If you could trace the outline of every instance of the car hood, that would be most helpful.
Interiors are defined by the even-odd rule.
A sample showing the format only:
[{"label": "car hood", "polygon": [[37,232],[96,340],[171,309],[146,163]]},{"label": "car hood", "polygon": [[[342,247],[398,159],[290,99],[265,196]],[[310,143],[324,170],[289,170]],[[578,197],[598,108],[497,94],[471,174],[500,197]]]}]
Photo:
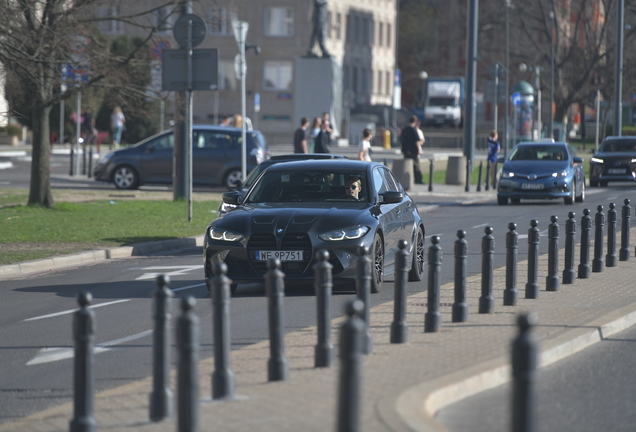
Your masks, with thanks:
[{"label": "car hood", "polygon": [[320,233],[349,227],[357,225],[375,225],[377,221],[377,208],[369,203],[348,203],[337,207],[333,206],[327,206],[323,203],[306,203],[306,205],[291,208],[287,207],[270,205],[242,205],[211,223],[210,225],[247,235],[251,233],[269,233],[280,234],[288,232],[316,232]]},{"label": "car hood", "polygon": [[549,160],[529,161],[526,160],[522,161],[506,161],[503,166],[502,170],[504,171],[522,174],[537,174],[550,173],[562,171],[569,169],[569,161],[557,161]]},{"label": "car hood", "polygon": [[636,158],[636,152],[598,152],[593,155],[593,157],[601,159],[621,159]]}]

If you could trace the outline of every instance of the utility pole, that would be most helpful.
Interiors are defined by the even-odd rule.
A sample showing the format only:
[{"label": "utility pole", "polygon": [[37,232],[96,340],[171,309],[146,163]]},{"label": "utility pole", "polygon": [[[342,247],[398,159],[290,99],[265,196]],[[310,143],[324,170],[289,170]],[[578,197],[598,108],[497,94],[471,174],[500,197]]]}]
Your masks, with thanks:
[{"label": "utility pole", "polygon": [[[188,165],[186,145],[187,138],[186,121],[186,91],[177,91],[175,94],[175,120],[173,133],[174,139],[173,168],[173,200],[175,201],[188,199],[188,183],[187,179]],[[192,13],[192,0],[181,2],[181,16]]]},{"label": "utility pole", "polygon": [[615,91],[614,124],[614,136],[622,136],[622,97],[623,53],[624,27],[624,0],[618,0],[617,9],[617,31],[616,54],[616,68]]},{"label": "utility pole", "polygon": [[466,92],[466,103],[465,144],[464,151],[467,161],[467,173],[465,189],[466,193],[470,191],[470,174],[472,171],[475,143],[476,121],[476,103],[475,99],[476,81],[477,41],[478,7],[478,0],[469,0],[467,44],[467,58],[466,81],[467,85]]}]

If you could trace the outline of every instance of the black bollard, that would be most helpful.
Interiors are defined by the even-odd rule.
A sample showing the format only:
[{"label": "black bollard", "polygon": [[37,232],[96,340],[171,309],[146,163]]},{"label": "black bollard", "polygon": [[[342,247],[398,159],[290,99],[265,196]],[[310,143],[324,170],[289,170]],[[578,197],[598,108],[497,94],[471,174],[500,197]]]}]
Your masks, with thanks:
[{"label": "black bollard", "polygon": [[346,313],[348,318],[341,327],[340,334],[340,352],[341,366],[339,380],[338,419],[338,432],[359,432],[359,424],[361,375],[364,323],[360,316],[363,311],[364,306],[361,300],[356,299],[348,302],[346,306]]},{"label": "black bollard", "polygon": [[81,171],[82,175],[86,175],[87,162],[86,158],[87,154],[86,150],[86,146],[83,142],[82,147],[82,154],[81,167]]},{"label": "black bollard", "polygon": [[494,313],[494,300],[492,292],[493,288],[493,263],[494,247],[495,247],[492,227],[488,226],[484,228],[485,235],[482,239],[482,267],[481,296],[479,300],[479,313]]},{"label": "black bollard", "polygon": [[284,311],[283,307],[284,289],[284,274],[280,269],[281,264],[279,259],[270,259],[267,264],[268,270],[265,275],[266,289],[268,300],[270,347],[270,358],[268,361],[268,381],[283,381],[288,379],[288,363],[285,355],[284,332]]},{"label": "black bollard", "polygon": [[437,332],[441,326],[440,303],[440,291],[441,269],[442,250],[439,244],[440,239],[438,235],[431,238],[432,246],[429,247],[428,265],[429,263],[428,282],[428,294],[427,311],[425,315],[425,332]]},{"label": "black bollard", "polygon": [[540,232],[538,228],[538,221],[532,219],[530,223],[531,227],[528,231],[528,270],[527,277],[528,281],[525,287],[525,299],[538,299],[540,290],[538,282],[538,266],[539,246]]},{"label": "black bollard", "polygon": [[536,315],[532,313],[518,316],[517,322],[519,329],[519,334],[512,344],[512,382],[513,393],[512,432],[534,432],[536,423],[535,420],[536,377],[537,361],[537,343],[534,337],[530,332],[532,326],[536,324]]},{"label": "black bollard", "polygon": [[70,153],[70,165],[69,174],[70,176],[74,176],[75,174],[75,169],[74,171],[75,166],[74,161],[75,155],[74,150],[74,146],[75,145],[71,144]]},{"label": "black bollard", "polygon": [[363,302],[364,307],[362,315],[365,325],[365,329],[363,337],[363,354],[371,354],[373,350],[370,328],[370,290],[372,274],[371,263],[371,259],[369,256],[369,249],[365,246],[360,246],[358,249],[356,284],[357,298]]},{"label": "black bollard", "polygon": [[610,203],[607,218],[607,246],[606,263],[606,267],[613,267],[617,266],[616,243],[616,232],[617,214],[614,203]]},{"label": "black bollard", "polygon": [[70,423],[70,432],[92,432],[97,430],[97,423],[94,417],[94,400],[93,396],[94,390],[93,364],[94,332],[94,313],[88,306],[93,298],[89,292],[80,292],[77,297],[77,301],[80,307],[73,315],[73,331],[75,344],[74,353],[74,416]]},{"label": "black bollard", "polygon": [[434,159],[431,158],[430,160],[429,169],[429,180],[428,191],[431,192],[433,191],[433,186],[434,166]]},{"label": "black bollard", "polygon": [[481,190],[483,167],[483,161],[480,161],[480,163],[478,173],[478,180],[477,187],[476,191],[480,192]]},{"label": "black bollard", "polygon": [[171,344],[170,340],[171,324],[171,299],[173,295],[172,291],[167,287],[170,282],[169,276],[165,275],[158,275],[156,279],[157,288],[153,291],[154,303],[154,313],[155,327],[153,333],[153,390],[150,395],[150,420],[156,422],[172,416],[172,402],[173,396],[170,386],[170,376],[171,362],[170,358]]},{"label": "black bollard", "polygon": [[488,162],[486,166],[486,177],[485,190],[488,191],[490,190],[490,177],[491,179],[490,163]]},{"label": "black bollard", "polygon": [[332,284],[332,266],[329,262],[329,251],[322,249],[316,252],[317,263],[313,266],[315,277],[314,285],[316,298],[317,314],[317,344],[315,347],[315,367],[332,367],[334,360],[334,349],[331,337],[331,306]]},{"label": "black bollard", "polygon": [[193,296],[188,296],[181,301],[182,314],[177,321],[176,335],[178,352],[179,354],[177,380],[177,414],[178,432],[196,432],[198,428],[198,396],[199,392],[198,379],[198,356],[200,344],[199,331],[199,319],[193,311],[196,302]]},{"label": "black bollard", "polygon": [[517,262],[518,240],[518,235],[516,231],[517,224],[513,223],[509,223],[508,227],[509,231],[506,236],[506,286],[504,290],[504,300],[503,304],[506,305],[513,306],[517,304],[517,299],[518,293],[516,285],[517,281]]},{"label": "black bollard", "polygon": [[574,253],[575,243],[576,226],[575,213],[573,212],[568,212],[568,218],[565,229],[566,234],[565,241],[565,262],[562,277],[563,284],[573,284],[576,277],[576,272],[574,271],[575,251]]},{"label": "black bollard", "polygon": [[619,261],[628,261],[630,257],[630,251],[629,247],[630,239],[630,219],[631,213],[630,200],[625,198],[624,202],[624,206],[622,208],[622,214],[621,243],[621,247],[619,251]]},{"label": "black bollard", "polygon": [[92,178],[92,170],[93,152],[93,146],[91,145],[89,150],[88,165],[88,170],[87,174],[88,178]]},{"label": "black bollard", "polygon": [[558,275],[558,246],[559,234],[558,217],[554,215],[550,216],[551,223],[548,228],[548,236],[549,240],[548,253],[548,275],[546,278],[546,291],[558,291],[560,288],[560,279]]},{"label": "black bollard", "polygon": [[[394,290],[394,319],[391,325],[390,343],[398,344],[408,342],[408,324],[406,319],[407,299],[407,293],[406,289],[408,276],[408,252],[406,249],[408,245],[407,240],[400,240],[398,244],[399,249],[396,255],[395,285]],[[413,254],[417,253],[415,244],[413,248]]]},{"label": "black bollard", "polygon": [[467,158],[466,167],[466,182],[464,191],[466,192],[470,192],[470,177],[472,170],[472,160],[469,158]]},{"label": "black bollard", "polygon": [[231,342],[230,319],[230,301],[231,297],[230,290],[231,280],[226,276],[227,272],[227,265],[223,262],[218,262],[213,266],[214,278],[207,283],[212,285],[210,290],[212,303],[213,317],[214,355],[215,370],[212,374],[212,399],[230,398],[234,397],[234,374],[231,368]]},{"label": "black bollard", "polygon": [[603,252],[603,245],[604,231],[605,219],[603,211],[603,206],[599,205],[597,208],[597,212],[595,215],[595,232],[594,253],[594,257],[592,261],[592,272],[604,272],[604,263],[602,258]]},{"label": "black bollard", "polygon": [[455,242],[455,260],[454,277],[455,281],[454,288],[454,303],[452,307],[452,322],[464,322],[468,321],[468,306],[466,302],[467,292],[466,280],[467,242],[465,238],[466,234],[465,230],[458,230],[456,234],[458,238]]},{"label": "black bollard", "polygon": [[590,234],[592,225],[589,208],[582,211],[584,215],[581,219],[581,234],[580,257],[580,263],[578,267],[578,278],[581,279],[589,278],[591,269],[589,263]]}]

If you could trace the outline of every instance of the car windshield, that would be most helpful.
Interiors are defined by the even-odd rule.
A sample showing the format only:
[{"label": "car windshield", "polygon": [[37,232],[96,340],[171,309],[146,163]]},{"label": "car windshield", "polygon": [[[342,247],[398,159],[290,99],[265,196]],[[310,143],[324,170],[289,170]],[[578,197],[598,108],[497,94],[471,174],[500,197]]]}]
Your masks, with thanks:
[{"label": "car windshield", "polygon": [[604,141],[601,147],[600,152],[632,152],[636,151],[636,140],[632,139],[628,140],[622,140],[616,139],[618,140],[610,140]]},{"label": "car windshield", "polygon": [[301,172],[295,171],[268,170],[259,179],[245,199],[245,203],[299,202],[318,202],[337,201],[348,202],[363,201],[367,199],[366,188],[367,183],[364,172],[359,171],[323,170],[314,170]]},{"label": "car windshield", "polygon": [[530,145],[520,145],[513,149],[508,160],[515,161],[525,161],[548,160],[557,160],[561,161],[569,159],[568,158],[567,152],[563,146]]},{"label": "car windshield", "polygon": [[431,97],[429,100],[429,106],[442,107],[453,106],[453,107],[457,105],[456,100],[455,98],[451,97]]}]

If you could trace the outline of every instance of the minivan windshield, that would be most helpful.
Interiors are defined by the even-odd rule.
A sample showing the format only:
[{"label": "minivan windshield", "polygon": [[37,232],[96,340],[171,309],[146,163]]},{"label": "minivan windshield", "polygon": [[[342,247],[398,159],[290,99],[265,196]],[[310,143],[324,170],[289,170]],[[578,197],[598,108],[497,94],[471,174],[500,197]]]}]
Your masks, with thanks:
[{"label": "minivan windshield", "polygon": [[563,146],[557,145],[548,146],[544,145],[519,145],[512,150],[509,160],[514,161],[550,160],[556,160],[563,161],[568,159],[568,155],[566,150]]}]

